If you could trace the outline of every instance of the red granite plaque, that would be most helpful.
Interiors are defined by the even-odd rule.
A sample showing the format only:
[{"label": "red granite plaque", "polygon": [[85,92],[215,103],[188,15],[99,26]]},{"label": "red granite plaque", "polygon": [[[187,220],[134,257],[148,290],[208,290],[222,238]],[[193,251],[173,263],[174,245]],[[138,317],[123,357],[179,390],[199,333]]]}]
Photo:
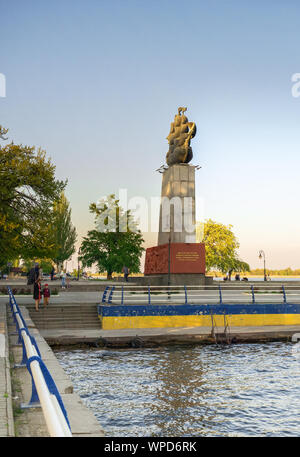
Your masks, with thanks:
[{"label": "red granite plaque", "polygon": [[[194,273],[205,274],[205,248],[204,243],[170,243],[170,274],[185,274]],[[169,244],[165,244],[152,247],[147,249],[146,252],[145,266],[144,275],[168,274],[169,256]]]}]

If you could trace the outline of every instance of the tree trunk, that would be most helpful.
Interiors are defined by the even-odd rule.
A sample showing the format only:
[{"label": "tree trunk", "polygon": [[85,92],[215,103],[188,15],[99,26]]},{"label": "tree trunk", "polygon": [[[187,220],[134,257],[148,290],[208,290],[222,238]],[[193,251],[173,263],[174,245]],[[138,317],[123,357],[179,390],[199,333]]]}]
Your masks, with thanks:
[{"label": "tree trunk", "polygon": [[107,271],[107,280],[112,280],[112,272]]}]

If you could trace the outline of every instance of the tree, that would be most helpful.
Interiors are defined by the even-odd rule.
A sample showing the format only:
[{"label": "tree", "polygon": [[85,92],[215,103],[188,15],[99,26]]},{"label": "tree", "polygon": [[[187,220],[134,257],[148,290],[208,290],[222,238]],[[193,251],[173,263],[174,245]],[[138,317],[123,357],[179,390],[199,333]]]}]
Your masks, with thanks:
[{"label": "tree", "polygon": [[56,263],[58,269],[60,269],[64,261],[70,258],[75,251],[75,245],[77,237],[76,230],[73,226],[71,220],[71,210],[69,207],[69,203],[66,198],[64,193],[62,192],[60,196],[59,200],[55,201],[53,205],[53,219],[51,228],[52,236],[54,243],[55,248],[54,250],[54,254],[51,259]]},{"label": "tree", "polygon": [[201,224],[197,224],[197,240],[201,241],[205,244],[206,262],[206,270],[209,271],[215,268],[219,270],[223,273],[229,273],[229,278],[233,272],[250,271],[249,265],[239,259],[237,251],[239,247],[239,244],[237,239],[232,231],[232,225],[225,226],[224,224],[218,223],[209,219],[201,227]]},{"label": "tree", "polygon": [[[55,179],[55,167],[42,149],[10,143],[0,148],[0,253],[1,265],[5,265],[7,261],[21,256],[22,258],[49,257],[54,247],[53,239],[51,240],[49,224],[51,223],[53,201],[57,199],[67,183]],[[5,141],[8,130],[0,126],[0,138]]]},{"label": "tree", "polygon": [[51,259],[40,259],[37,258],[33,259],[28,259],[24,260],[22,264],[22,268],[25,273],[25,271],[28,272],[32,268],[35,263],[38,263],[40,268],[42,269],[43,273],[50,274],[53,266]]},{"label": "tree", "polygon": [[140,257],[144,249],[142,245],[144,241],[140,232],[137,228],[136,224],[130,210],[125,212],[119,205],[119,200],[115,199],[115,195],[111,195],[106,199],[102,200],[98,205],[93,202],[90,206],[90,212],[95,214],[95,219],[96,229],[89,231],[81,245],[81,254],[80,258],[84,266],[90,267],[96,263],[99,272],[107,272],[107,279],[111,279],[113,272],[121,273],[124,265],[128,267],[131,272],[140,272]]}]

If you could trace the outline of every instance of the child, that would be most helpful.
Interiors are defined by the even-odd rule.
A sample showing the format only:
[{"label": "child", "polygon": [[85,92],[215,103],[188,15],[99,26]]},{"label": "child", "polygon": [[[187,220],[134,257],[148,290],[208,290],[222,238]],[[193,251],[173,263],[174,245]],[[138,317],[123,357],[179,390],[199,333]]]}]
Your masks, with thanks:
[{"label": "child", "polygon": [[45,284],[45,286],[43,290],[44,301],[43,304],[44,302],[44,307],[46,307],[48,305],[50,297],[50,289],[48,288],[48,284]]}]

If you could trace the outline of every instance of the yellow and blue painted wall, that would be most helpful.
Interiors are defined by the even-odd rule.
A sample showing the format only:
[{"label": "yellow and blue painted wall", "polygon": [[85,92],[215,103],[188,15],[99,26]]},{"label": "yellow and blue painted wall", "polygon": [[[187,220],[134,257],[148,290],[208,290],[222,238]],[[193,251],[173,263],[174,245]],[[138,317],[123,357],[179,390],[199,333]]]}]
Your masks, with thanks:
[{"label": "yellow and blue painted wall", "polygon": [[147,304],[135,305],[118,305],[102,304],[98,305],[98,314],[103,329],[108,330],[116,329],[143,328],[189,327],[216,326],[222,326],[227,325],[231,327],[248,326],[291,325],[300,325],[300,304],[283,303],[281,304],[255,304],[207,304],[151,305]]}]

